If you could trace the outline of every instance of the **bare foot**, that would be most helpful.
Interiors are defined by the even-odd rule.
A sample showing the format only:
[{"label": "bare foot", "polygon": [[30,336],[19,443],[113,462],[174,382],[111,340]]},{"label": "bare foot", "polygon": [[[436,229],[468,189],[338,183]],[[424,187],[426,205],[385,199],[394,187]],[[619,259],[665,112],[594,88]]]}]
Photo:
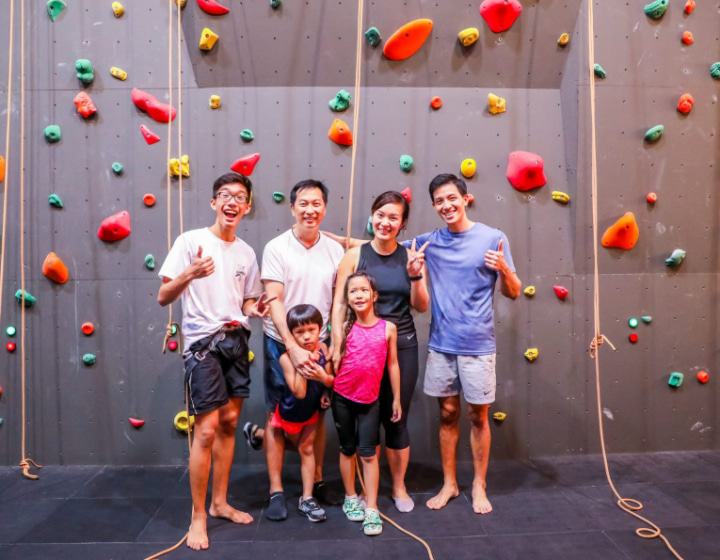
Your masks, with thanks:
[{"label": "bare foot", "polygon": [[193,550],[205,550],[209,548],[209,543],[206,526],[206,517],[204,514],[197,516],[193,515],[186,542],[187,546]]},{"label": "bare foot", "polygon": [[459,495],[458,489],[456,485],[448,486],[444,485],[440,492],[435,496],[426,502],[427,507],[434,510],[439,510],[446,506],[449,500],[455,498]]},{"label": "bare foot", "polygon": [[239,524],[250,524],[253,520],[252,516],[244,512],[240,511],[225,503],[224,505],[218,506],[211,505],[209,512],[212,517],[226,519]]},{"label": "bare foot", "polygon": [[492,512],[492,507],[486,495],[486,483],[482,481],[478,483],[474,483],[472,492],[473,502],[473,509],[476,514],[486,514]]}]

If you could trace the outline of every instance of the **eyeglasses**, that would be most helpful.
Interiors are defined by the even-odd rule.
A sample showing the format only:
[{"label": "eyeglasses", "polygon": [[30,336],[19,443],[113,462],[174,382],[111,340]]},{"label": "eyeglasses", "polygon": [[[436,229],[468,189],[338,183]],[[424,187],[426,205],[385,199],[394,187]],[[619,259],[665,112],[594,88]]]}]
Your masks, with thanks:
[{"label": "eyeglasses", "polygon": [[246,195],[242,194],[233,195],[226,191],[222,191],[217,193],[216,197],[225,202],[229,202],[233,197],[238,204],[243,204],[248,202],[248,198]]}]

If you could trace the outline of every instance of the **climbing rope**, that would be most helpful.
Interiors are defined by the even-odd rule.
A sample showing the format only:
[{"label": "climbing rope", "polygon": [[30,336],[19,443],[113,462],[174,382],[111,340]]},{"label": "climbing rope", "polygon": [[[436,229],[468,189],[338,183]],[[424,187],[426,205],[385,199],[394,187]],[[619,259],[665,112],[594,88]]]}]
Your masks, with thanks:
[{"label": "climbing rope", "polygon": [[[168,0],[168,18],[169,23],[168,30],[168,78],[169,104],[170,108],[169,113],[170,117],[172,113],[173,99],[173,69],[172,65],[173,57],[173,51],[172,47],[173,37],[172,29],[173,17],[173,0]],[[167,248],[169,254],[172,246],[171,215],[171,179],[168,166],[167,172],[166,184],[167,198]],[[167,166],[171,160],[172,130],[172,119],[169,117],[167,126],[168,136],[168,141],[166,155]],[[168,305],[168,322],[166,327],[169,332],[173,323],[173,306],[172,303]],[[163,355],[166,351],[166,347],[169,336],[166,335],[163,344]],[[178,12],[181,8],[178,4]]]},{"label": "climbing rope", "polygon": [[649,526],[636,529],[636,535],[646,539],[661,538],[672,553],[678,560],[683,560],[664,535],[658,526],[636,512],[643,509],[643,504],[637,500],[622,497],[617,490],[612,480],[609,468],[604,436],[600,379],[599,348],[605,340],[611,345],[610,341],[600,332],[600,311],[598,255],[597,163],[595,100],[594,47],[593,1],[588,0],[588,32],[589,54],[591,130],[592,204],[594,244],[594,322],[595,334],[591,344],[591,357],[595,362],[595,369],[598,421],[603,461],[607,480],[617,500],[617,504],[619,508],[647,524]]}]

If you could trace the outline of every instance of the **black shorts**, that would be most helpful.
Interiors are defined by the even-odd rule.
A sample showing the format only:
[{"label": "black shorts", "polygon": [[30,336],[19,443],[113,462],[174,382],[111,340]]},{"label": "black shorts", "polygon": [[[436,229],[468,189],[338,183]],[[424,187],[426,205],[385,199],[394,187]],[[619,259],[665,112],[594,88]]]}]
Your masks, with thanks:
[{"label": "black shorts", "polygon": [[196,352],[201,356],[216,335],[211,335],[192,344],[189,350],[191,355],[185,362],[185,381],[189,390],[189,410],[192,415],[205,414],[218,409],[227,404],[230,398],[248,398],[250,393],[249,356],[248,340],[250,333],[244,327],[222,333],[224,338],[216,342],[216,346],[210,351],[206,353],[203,359],[198,359]]},{"label": "black shorts", "polygon": [[358,449],[360,457],[373,457],[376,453],[376,448],[379,443],[380,408],[377,400],[370,404],[357,403],[334,392],[332,399],[332,408],[335,425],[337,430],[341,453],[346,456],[353,456]]}]

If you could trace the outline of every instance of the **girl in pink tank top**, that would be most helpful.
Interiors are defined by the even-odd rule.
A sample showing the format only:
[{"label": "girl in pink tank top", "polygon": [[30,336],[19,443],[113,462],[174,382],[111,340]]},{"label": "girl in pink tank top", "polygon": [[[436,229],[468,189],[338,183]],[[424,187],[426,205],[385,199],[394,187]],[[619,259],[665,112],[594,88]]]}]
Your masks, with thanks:
[{"label": "girl in pink tank top", "polygon": [[[374,279],[364,272],[357,272],[349,276],[344,289],[344,299],[347,306],[347,314],[342,345],[343,358],[335,379],[332,405],[334,418],[340,443],[340,467],[346,494],[343,511],[351,521],[363,521],[363,528],[366,535],[376,535],[382,533],[382,524],[377,507],[377,499],[379,480],[379,466],[376,451],[378,440],[380,417],[378,399],[383,372],[387,363],[393,394],[393,423],[401,419],[400,390],[400,373],[397,358],[397,330],[394,324],[378,318],[374,309],[377,293]],[[366,493],[367,506],[363,508],[357,496],[355,485],[355,457],[357,449],[362,462]]]}]

